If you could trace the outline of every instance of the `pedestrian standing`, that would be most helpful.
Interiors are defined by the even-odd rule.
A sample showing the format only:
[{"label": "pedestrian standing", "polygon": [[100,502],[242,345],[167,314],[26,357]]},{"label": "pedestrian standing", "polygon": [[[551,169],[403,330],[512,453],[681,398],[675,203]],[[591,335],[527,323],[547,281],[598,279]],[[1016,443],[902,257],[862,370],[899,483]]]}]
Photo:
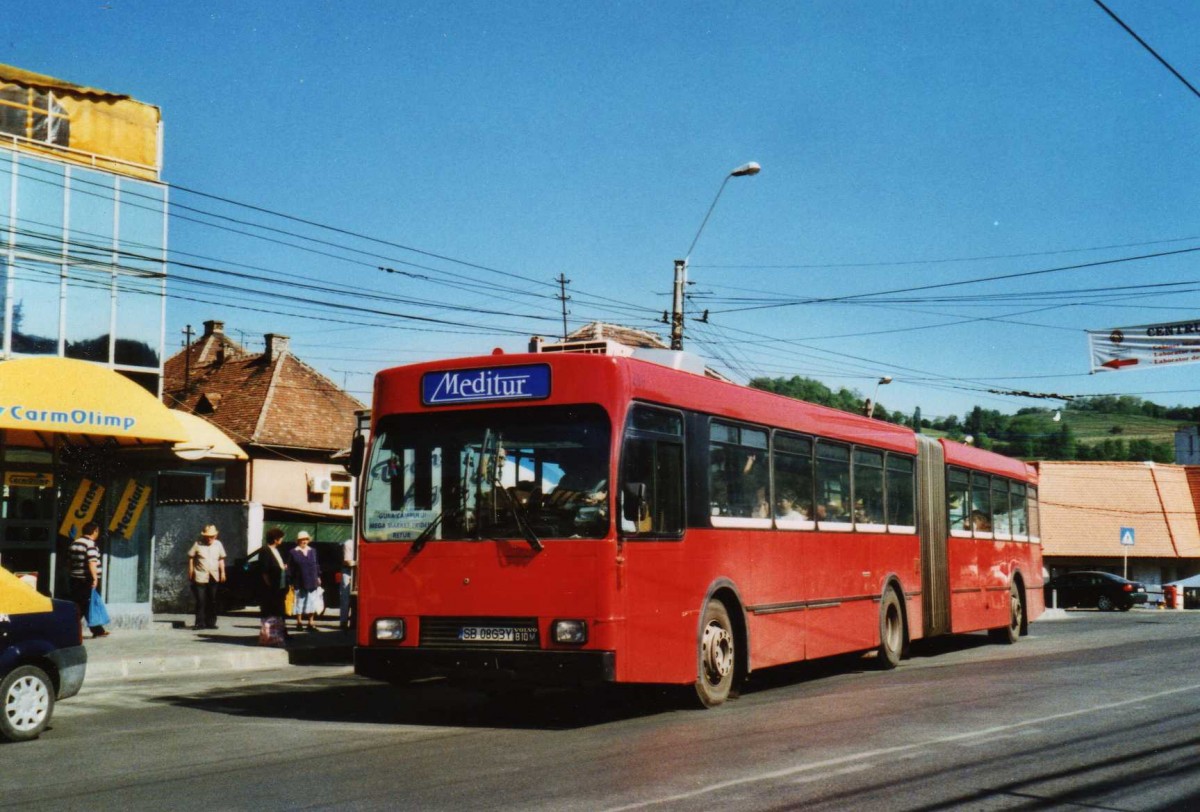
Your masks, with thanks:
[{"label": "pedestrian standing", "polygon": [[297,546],[289,553],[289,579],[295,592],[294,611],[298,631],[306,628],[310,631],[315,630],[314,617],[325,609],[321,593],[321,583],[319,566],[316,550],[310,546],[311,536],[307,531],[300,531],[296,538]]},{"label": "pedestrian standing", "polygon": [[340,627],[343,631],[349,629],[351,618],[352,591],[357,565],[353,539],[347,539],[342,545],[342,567],[340,573],[340,612],[339,617]]},{"label": "pedestrian standing", "polygon": [[[100,551],[96,541],[101,530],[96,522],[88,522],[83,525],[80,535],[72,541],[69,550],[69,587],[71,597],[79,609],[81,618],[88,619],[91,604],[92,592],[100,588],[102,566]],[[93,637],[100,638],[109,635],[102,624],[92,625],[88,624]]]},{"label": "pedestrian standing", "polygon": [[266,538],[266,545],[259,553],[259,565],[261,576],[259,605],[260,609],[260,645],[277,646],[282,645],[287,636],[285,602],[287,590],[287,566],[279,549],[284,537],[284,531],[277,526],[267,531]]},{"label": "pedestrian standing", "polygon": [[208,524],[203,528],[198,541],[194,543],[188,554],[188,575],[195,603],[195,620],[192,629],[218,629],[216,597],[218,585],[225,581],[225,564],[226,552],[218,537],[218,531],[215,525]]}]

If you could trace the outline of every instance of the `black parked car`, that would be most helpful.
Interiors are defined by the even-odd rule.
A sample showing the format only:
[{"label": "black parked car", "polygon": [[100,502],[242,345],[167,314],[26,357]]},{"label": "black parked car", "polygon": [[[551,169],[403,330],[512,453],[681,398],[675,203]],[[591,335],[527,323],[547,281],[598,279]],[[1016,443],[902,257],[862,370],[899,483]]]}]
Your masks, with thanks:
[{"label": "black parked car", "polygon": [[[219,593],[220,611],[232,611],[258,605],[260,597],[261,571],[259,564],[259,556],[266,553],[265,545],[246,556],[234,560],[232,565],[227,565],[227,582]],[[338,609],[340,596],[338,581],[342,563],[342,548],[340,543],[314,542],[310,546],[317,554],[326,611]],[[285,542],[280,545],[280,552],[286,564],[290,550],[296,546],[293,542]]]},{"label": "black parked car", "polygon": [[6,570],[0,569],[0,737],[13,741],[35,740],[50,722],[56,700],[71,697],[79,692],[85,676],[87,656],[82,642],[79,614],[74,602],[53,600],[37,594]]},{"label": "black parked car", "polygon": [[1046,607],[1052,607],[1053,592],[1057,592],[1057,604],[1059,608],[1080,607],[1095,607],[1102,611],[1120,610],[1127,611],[1133,606],[1146,603],[1148,598],[1144,585],[1107,572],[1093,571],[1077,571],[1052,578],[1045,586]]}]

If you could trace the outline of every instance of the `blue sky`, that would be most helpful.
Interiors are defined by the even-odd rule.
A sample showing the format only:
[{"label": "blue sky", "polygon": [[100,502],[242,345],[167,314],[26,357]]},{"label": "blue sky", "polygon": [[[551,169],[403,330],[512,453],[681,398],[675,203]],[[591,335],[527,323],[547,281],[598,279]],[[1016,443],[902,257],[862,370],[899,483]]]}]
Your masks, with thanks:
[{"label": "blue sky", "polygon": [[[561,333],[558,274],[570,279],[569,328],[598,318],[667,333],[655,319],[669,307],[673,260],[685,253],[726,173],[749,160],[761,163],[761,175],[730,180],[691,257],[689,316],[710,310],[708,323],[686,322],[685,344],[734,377],[804,375],[869,394],[881,374],[895,379],[878,393],[884,407],[935,415],[1058,403],[989,393],[989,389],[1070,394],[1135,394],[1168,405],[1200,401],[1199,367],[1089,375],[1085,330],[1200,317],[1200,251],[1061,271],[1053,269],[1200,247],[1199,99],[1089,0],[1050,2],[506,3],[484,2],[7,2],[0,61],[160,105],[165,123],[164,180],[174,185],[170,246],[184,262],[252,276],[172,268],[167,331],[171,351],[185,328],[215,317],[252,347],[265,332],[287,333],[296,353],[365,400],[372,372],[401,362],[523,348],[529,335]],[[1200,6],[1187,0],[1109,0],[1108,5],[1192,83],[1200,86],[1200,58],[1194,46]],[[903,294],[886,292],[946,283],[970,283]],[[1009,280],[975,280],[1048,270]],[[197,191],[267,211],[195,195]]]}]

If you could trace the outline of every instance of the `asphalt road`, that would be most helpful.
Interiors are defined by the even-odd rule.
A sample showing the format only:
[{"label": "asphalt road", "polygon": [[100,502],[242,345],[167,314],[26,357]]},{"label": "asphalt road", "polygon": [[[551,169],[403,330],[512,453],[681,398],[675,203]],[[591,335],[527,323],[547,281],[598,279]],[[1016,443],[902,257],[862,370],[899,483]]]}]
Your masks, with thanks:
[{"label": "asphalt road", "polygon": [[977,635],[921,646],[895,672],[874,672],[868,658],[845,658],[758,673],[740,698],[714,711],[689,710],[657,692],[540,692],[531,699],[494,698],[434,682],[401,689],[359,680],[338,667],[287,671],[211,679],[153,683],[85,693],[58,706],[54,727],[37,742],[0,746],[0,808],[63,809],[514,809],[647,810],[740,809],[1183,809],[1200,807],[1200,612],[1146,612],[1117,613],[1074,612],[1068,621],[1039,623],[1015,646],[998,646]]}]

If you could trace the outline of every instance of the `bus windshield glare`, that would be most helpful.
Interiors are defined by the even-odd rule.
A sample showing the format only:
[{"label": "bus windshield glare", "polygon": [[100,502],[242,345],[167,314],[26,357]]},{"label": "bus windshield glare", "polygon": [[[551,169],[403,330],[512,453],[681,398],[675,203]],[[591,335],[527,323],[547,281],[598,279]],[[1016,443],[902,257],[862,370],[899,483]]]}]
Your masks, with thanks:
[{"label": "bus windshield glare", "polygon": [[536,550],[544,538],[602,538],[608,531],[610,518],[608,478],[611,429],[606,413],[598,406],[512,408],[399,415],[380,421],[371,450],[363,498],[363,537],[367,542],[414,541],[414,550],[436,540],[526,539]]}]

